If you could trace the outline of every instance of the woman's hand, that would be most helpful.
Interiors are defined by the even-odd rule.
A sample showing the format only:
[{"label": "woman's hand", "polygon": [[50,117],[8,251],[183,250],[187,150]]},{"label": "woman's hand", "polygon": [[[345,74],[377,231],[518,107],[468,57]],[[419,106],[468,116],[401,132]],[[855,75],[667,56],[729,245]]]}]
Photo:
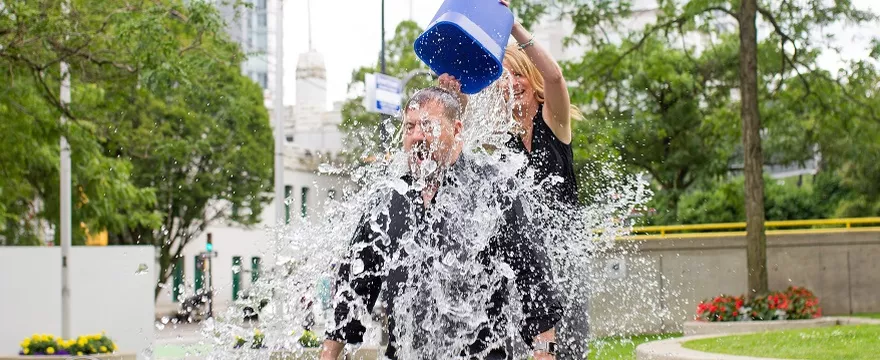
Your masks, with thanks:
[{"label": "woman's hand", "polygon": [[460,81],[453,76],[446,73],[439,76],[438,82],[440,87],[457,95],[461,92],[461,85]]},{"label": "woman's hand", "polygon": [[445,73],[438,78],[439,87],[451,92],[456,95],[459,101],[462,113],[464,113],[465,109],[467,105],[468,101],[467,95],[461,92],[461,85],[460,81],[453,76]]}]

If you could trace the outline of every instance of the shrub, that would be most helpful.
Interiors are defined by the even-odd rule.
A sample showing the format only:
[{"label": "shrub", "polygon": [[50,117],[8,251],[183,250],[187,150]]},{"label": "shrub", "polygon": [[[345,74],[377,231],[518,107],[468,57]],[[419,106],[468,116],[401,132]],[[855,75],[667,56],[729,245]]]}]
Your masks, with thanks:
[{"label": "shrub", "polygon": [[312,348],[321,347],[321,340],[312,331],[306,330],[300,338],[299,341],[303,347]]},{"label": "shrub", "polygon": [[737,321],[741,315],[740,313],[744,303],[743,297],[736,297],[723,295],[714,298],[710,301],[703,301],[698,305],[697,314],[699,318],[708,321],[718,322],[731,321]]},{"label": "shrub", "polygon": [[[303,347],[312,348],[320,347],[322,341],[316,334],[306,329],[298,340],[298,341]],[[259,329],[255,329],[250,348],[255,349],[264,348],[264,342],[265,336]],[[248,340],[240,336],[235,336],[234,348],[238,349],[243,347],[247,344]]]},{"label": "shrub", "polygon": [[712,299],[702,301],[697,308],[697,320],[713,322],[761,320],[794,320],[815,318],[822,316],[818,298],[810,291],[801,287],[790,287],[784,291],[772,292],[768,294],[746,297],[740,296],[736,297],[724,295],[718,296]]}]

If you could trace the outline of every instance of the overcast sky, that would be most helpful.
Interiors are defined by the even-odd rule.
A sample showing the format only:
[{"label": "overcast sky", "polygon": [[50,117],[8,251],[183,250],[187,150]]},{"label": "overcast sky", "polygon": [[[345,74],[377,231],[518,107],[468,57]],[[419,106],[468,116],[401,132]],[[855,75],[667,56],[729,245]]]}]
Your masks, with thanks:
[{"label": "overcast sky", "polygon": [[[312,42],[315,49],[323,54],[327,71],[328,107],[332,102],[344,100],[348,96],[347,88],[353,69],[376,62],[381,45],[380,0],[311,0],[312,28]],[[295,68],[299,54],[308,51],[308,25],[306,7],[307,0],[285,0],[285,105],[293,105],[295,101]],[[386,37],[390,39],[397,23],[412,17],[422,28],[426,27],[443,0],[385,0],[385,15]],[[848,47],[845,56],[851,58],[868,56],[864,48],[871,37],[880,34],[880,26],[875,24],[866,28],[836,27],[827,32],[835,34],[839,42]],[[852,0],[860,8],[872,8],[876,12],[880,12],[879,0]],[[836,57],[827,54],[822,63],[823,67],[836,67]]]}]

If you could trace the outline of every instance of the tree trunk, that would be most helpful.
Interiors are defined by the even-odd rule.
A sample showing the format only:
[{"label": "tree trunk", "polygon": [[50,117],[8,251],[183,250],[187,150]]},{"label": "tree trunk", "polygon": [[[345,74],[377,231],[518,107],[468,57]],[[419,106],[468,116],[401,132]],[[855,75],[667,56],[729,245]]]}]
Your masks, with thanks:
[{"label": "tree trunk", "polygon": [[760,129],[761,129],[758,107],[757,62],[757,41],[756,26],[757,0],[742,0],[739,17],[740,35],[740,72],[742,129],[744,150],[745,204],[747,227],[747,248],[748,288],[753,293],[763,293],[768,291],[768,283],[766,249],[766,237],[764,231],[764,203],[763,158],[761,147]]}]

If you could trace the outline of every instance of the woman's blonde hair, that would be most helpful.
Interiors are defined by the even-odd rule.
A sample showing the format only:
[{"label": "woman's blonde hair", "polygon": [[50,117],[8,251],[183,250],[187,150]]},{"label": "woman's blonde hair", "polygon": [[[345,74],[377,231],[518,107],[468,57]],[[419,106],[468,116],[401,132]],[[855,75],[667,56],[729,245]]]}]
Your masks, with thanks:
[{"label": "woman's blonde hair", "polygon": [[[542,104],[545,102],[545,85],[543,77],[535,65],[524,51],[515,44],[507,45],[504,59],[507,61],[512,71],[526,77],[534,90],[537,101]],[[582,120],[584,117],[580,109],[573,105],[570,106],[570,118],[573,120]]]}]

